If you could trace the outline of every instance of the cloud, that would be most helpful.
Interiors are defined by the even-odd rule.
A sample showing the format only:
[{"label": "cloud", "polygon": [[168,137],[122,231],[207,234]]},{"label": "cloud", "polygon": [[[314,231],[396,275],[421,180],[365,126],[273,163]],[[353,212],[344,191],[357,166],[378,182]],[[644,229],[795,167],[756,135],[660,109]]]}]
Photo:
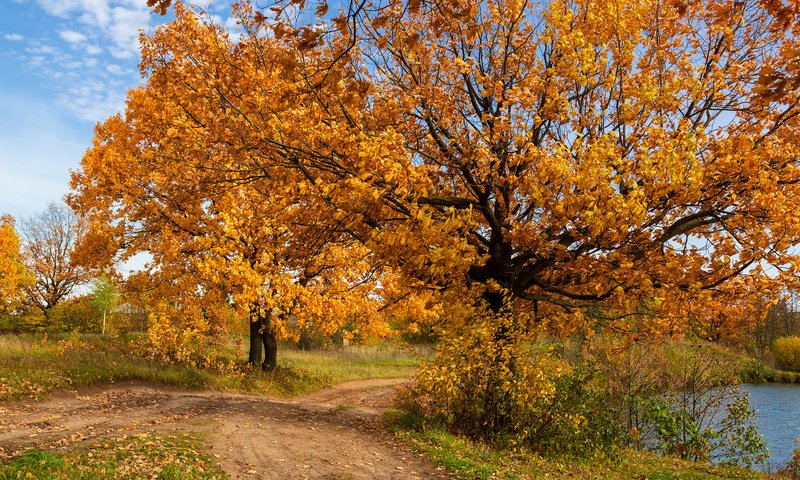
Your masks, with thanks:
[{"label": "cloud", "polygon": [[106,70],[110,73],[117,75],[124,75],[132,73],[130,71],[125,69],[119,65],[117,64],[109,64],[107,65],[106,66]]},{"label": "cloud", "polygon": [[84,48],[75,48],[76,44],[65,43],[61,45],[46,43],[41,40],[32,40],[19,57],[29,69],[49,80],[49,89],[55,98],[55,103],[64,112],[73,118],[92,123],[99,121],[123,109],[127,91],[138,83],[138,76],[132,62],[110,62],[108,57],[91,56],[86,53],[92,46],[84,43]]},{"label": "cloud", "polygon": [[63,30],[59,32],[59,36],[66,41],[71,44],[76,44],[83,43],[87,41],[87,37],[83,34],[72,30]]},{"label": "cloud", "polygon": [[83,35],[81,42],[91,38],[102,38],[102,43],[109,44],[109,51],[117,58],[130,58],[136,55],[139,49],[138,38],[140,30],[150,31],[151,12],[143,0],[37,0],[38,4],[51,15],[71,20],[77,20],[77,25],[81,27],[81,31],[67,30],[69,38],[62,36],[67,42],[76,43],[70,39],[79,39],[78,35]]},{"label": "cloud", "polygon": [[5,34],[3,38],[8,41],[18,42],[24,40],[24,36],[20,34],[15,33],[11,33],[9,34]]}]

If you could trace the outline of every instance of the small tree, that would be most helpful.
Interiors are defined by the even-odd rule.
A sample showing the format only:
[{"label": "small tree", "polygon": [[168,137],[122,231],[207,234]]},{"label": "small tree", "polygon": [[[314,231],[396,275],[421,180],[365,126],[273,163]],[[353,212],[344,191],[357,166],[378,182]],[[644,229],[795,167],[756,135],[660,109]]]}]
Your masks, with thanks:
[{"label": "small tree", "polygon": [[117,306],[119,298],[119,292],[107,276],[103,275],[94,281],[93,285],[92,298],[91,303],[93,307],[102,312],[103,316],[101,333],[106,334],[107,318],[108,312],[112,310]]}]

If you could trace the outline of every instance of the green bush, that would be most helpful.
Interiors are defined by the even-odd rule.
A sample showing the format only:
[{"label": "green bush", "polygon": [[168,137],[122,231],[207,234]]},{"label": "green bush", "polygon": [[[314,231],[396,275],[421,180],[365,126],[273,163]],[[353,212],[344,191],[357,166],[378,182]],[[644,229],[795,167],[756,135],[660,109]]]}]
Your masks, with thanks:
[{"label": "green bush", "polygon": [[796,336],[789,336],[776,339],[773,346],[773,351],[779,368],[794,371],[800,371],[800,337]]},{"label": "green bush", "polygon": [[48,313],[48,322],[51,330],[87,332],[99,333],[102,327],[102,312],[93,306],[91,297],[87,296],[84,296],[70,299],[55,306]]},{"label": "green bush", "polygon": [[[706,461],[713,460],[720,464],[744,466],[750,468],[763,462],[769,456],[764,439],[759,433],[755,424],[755,411],[751,408],[747,395],[741,393],[735,388],[718,397],[705,395],[698,399],[693,391],[688,393],[689,402],[678,400],[677,396],[653,399],[648,414],[649,421],[653,423],[659,441],[655,449],[664,454],[694,461]],[[718,421],[710,421],[703,416],[709,408],[714,411],[720,411],[722,418]]]}]

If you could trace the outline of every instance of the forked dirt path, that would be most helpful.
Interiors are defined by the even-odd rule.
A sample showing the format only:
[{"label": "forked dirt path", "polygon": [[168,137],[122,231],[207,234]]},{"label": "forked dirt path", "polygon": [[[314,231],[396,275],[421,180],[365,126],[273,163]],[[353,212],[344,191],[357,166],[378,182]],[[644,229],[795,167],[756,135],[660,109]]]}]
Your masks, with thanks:
[{"label": "forked dirt path", "polygon": [[195,392],[137,383],[122,383],[55,392],[42,401],[25,401],[0,404],[0,459],[12,457],[26,447],[58,450],[105,437],[148,432],[199,432],[205,435],[209,451],[232,479],[242,478],[286,480],[303,479],[348,480],[430,479],[451,478],[442,471],[435,468],[381,429],[379,413],[391,404],[395,386],[402,381],[397,379],[350,382],[304,397],[285,401],[251,396],[212,392]]}]

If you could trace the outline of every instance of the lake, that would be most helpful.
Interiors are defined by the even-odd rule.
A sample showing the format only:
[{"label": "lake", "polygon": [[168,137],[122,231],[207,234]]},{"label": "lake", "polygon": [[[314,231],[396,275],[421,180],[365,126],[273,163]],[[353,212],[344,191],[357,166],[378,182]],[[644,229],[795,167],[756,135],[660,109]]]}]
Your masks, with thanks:
[{"label": "lake", "polygon": [[780,468],[792,457],[793,451],[796,446],[795,439],[800,438],[800,385],[792,384],[764,384],[762,385],[743,385],[744,389],[749,392],[751,406],[757,410],[758,429],[767,442],[771,455],[765,468],[774,470]]}]

